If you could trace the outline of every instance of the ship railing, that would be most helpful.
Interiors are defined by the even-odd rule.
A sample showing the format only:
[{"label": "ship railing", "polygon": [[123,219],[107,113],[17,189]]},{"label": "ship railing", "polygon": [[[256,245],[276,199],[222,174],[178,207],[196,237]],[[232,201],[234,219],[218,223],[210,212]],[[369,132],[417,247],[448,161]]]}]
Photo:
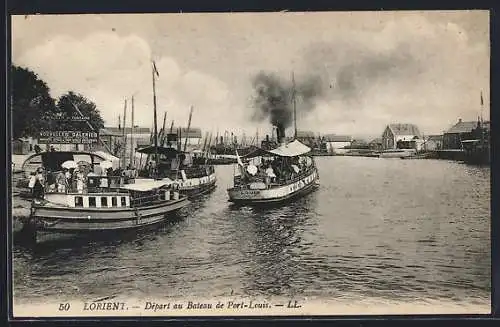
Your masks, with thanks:
[{"label": "ship railing", "polygon": [[73,177],[69,180],[65,179],[63,183],[56,178],[59,172],[55,173],[47,173],[45,178],[44,187],[44,193],[92,193],[115,192],[127,192],[125,191],[120,191],[119,187],[134,181],[122,176],[89,176],[85,177],[82,184],[78,182],[77,178]]},{"label": "ship railing", "polygon": [[234,176],[234,184],[244,188],[251,183],[256,183],[260,182],[264,183],[269,186],[277,186],[285,184],[289,184],[297,182],[307,176],[311,174],[315,168],[314,164],[306,167],[306,170],[302,170],[297,174],[291,174],[290,177],[277,174],[279,175],[275,178],[271,178],[266,175],[262,174],[258,174],[254,176],[249,176],[244,183],[243,181],[243,176],[239,175]]},{"label": "ship railing", "polygon": [[179,194],[177,191],[169,190],[163,190],[159,192],[160,193],[131,197],[130,202],[132,207],[133,206],[140,206],[146,204],[169,200],[176,200],[179,198]]}]

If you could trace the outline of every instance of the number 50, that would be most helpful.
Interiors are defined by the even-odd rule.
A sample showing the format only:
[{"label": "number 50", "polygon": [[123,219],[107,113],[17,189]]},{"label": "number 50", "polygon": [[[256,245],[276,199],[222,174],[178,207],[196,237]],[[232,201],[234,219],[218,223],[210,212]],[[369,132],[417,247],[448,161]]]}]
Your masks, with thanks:
[{"label": "number 50", "polygon": [[60,303],[59,306],[59,311],[68,311],[70,308],[70,304],[68,303]]}]

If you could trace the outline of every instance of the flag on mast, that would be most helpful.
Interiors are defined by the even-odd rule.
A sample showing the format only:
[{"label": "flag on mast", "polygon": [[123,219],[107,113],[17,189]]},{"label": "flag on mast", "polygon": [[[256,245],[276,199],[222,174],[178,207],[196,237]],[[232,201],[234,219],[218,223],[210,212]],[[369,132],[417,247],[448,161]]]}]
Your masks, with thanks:
[{"label": "flag on mast", "polygon": [[158,77],[159,77],[159,73],[156,67],[155,61],[153,59],[152,63],[154,72],[157,76]]}]

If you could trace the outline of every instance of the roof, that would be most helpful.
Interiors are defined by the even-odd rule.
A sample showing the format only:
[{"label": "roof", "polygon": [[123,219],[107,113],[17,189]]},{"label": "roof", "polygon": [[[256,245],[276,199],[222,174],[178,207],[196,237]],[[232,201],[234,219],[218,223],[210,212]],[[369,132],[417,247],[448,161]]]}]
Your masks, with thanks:
[{"label": "roof", "polygon": [[271,155],[283,157],[293,157],[302,155],[310,152],[311,150],[310,148],[299,141],[295,140],[289,143],[284,144],[275,149],[271,150],[264,150],[258,147],[254,147],[255,150],[241,157],[246,158],[250,158],[265,155]]},{"label": "roof", "polygon": [[368,143],[370,144],[381,144],[383,143],[382,138],[377,138],[373,139],[373,140]]},{"label": "roof", "polygon": [[413,124],[401,123],[397,123],[393,124],[389,124],[388,126],[391,130],[394,135],[394,136],[401,135],[415,135],[420,137],[421,135],[419,130],[417,126]]},{"label": "roof", "polygon": [[115,132],[108,129],[108,128],[104,128],[99,130],[99,135],[102,136],[114,136],[121,137],[122,135],[122,133]]},{"label": "roof", "polygon": [[139,191],[143,192],[152,190],[160,188],[164,186],[172,184],[172,180],[171,180],[167,178],[161,180],[147,179],[136,179],[134,184],[126,184],[121,187],[121,189],[123,189],[135,191]]},{"label": "roof", "polygon": [[[477,127],[478,123],[477,121],[460,121],[457,123],[444,133],[447,134],[451,134],[468,133],[470,132]],[[483,126],[488,129],[489,129],[490,125],[490,121],[485,121],[487,122],[483,122]]]},{"label": "roof", "polygon": [[[150,128],[142,127],[134,127],[134,131],[133,129],[134,134],[149,134],[151,133],[151,129]],[[113,127],[105,127],[104,129],[110,132],[115,134],[122,135],[123,133],[123,128]],[[131,134],[131,127],[125,127],[125,134]]]},{"label": "roof", "polygon": [[351,136],[343,135],[329,134],[327,134],[323,136],[325,141],[330,142],[350,142],[352,141],[352,137]]},{"label": "roof", "polygon": [[[184,127],[180,128],[180,134],[181,138],[185,138],[187,132],[188,138],[202,138],[202,132],[200,128],[192,128],[194,127],[189,128],[189,132],[188,133],[188,129]],[[177,133],[176,132],[178,128],[179,127],[175,127],[172,129],[173,133]],[[168,127],[167,129],[168,133],[170,130]]]}]

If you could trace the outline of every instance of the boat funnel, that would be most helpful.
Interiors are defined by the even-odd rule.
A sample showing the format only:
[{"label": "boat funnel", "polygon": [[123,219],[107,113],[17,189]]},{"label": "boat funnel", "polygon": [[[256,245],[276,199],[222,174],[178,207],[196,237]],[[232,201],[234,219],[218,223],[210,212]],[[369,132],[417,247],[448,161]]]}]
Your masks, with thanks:
[{"label": "boat funnel", "polygon": [[278,124],[274,127],[276,127],[277,140],[278,144],[283,144],[285,140],[285,128],[282,124]]}]

